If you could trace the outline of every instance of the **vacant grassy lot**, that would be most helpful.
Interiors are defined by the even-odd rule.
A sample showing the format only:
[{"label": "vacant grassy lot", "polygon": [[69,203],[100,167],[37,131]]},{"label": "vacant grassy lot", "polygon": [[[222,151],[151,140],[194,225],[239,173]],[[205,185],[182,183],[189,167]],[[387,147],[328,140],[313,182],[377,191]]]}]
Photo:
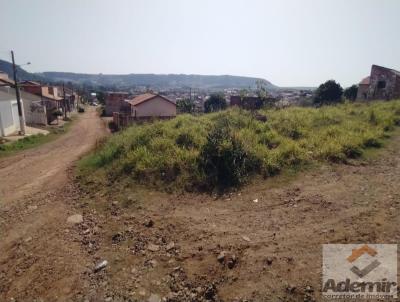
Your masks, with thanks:
[{"label": "vacant grassy lot", "polygon": [[389,137],[394,128],[400,125],[400,101],[344,104],[319,108],[301,108],[295,107],[278,110],[265,110],[258,112],[267,117],[267,121],[259,121],[252,112],[236,109],[200,116],[182,115],[172,120],[133,126],[113,136],[97,148],[95,152],[82,160],[79,167],[81,175],[100,177],[112,182],[122,177],[131,177],[135,182],[161,188],[191,190],[207,190],[237,186],[247,181],[253,175],[272,176],[285,169],[320,161],[345,162],[349,159],[361,156],[366,148],[380,147],[384,138]]}]

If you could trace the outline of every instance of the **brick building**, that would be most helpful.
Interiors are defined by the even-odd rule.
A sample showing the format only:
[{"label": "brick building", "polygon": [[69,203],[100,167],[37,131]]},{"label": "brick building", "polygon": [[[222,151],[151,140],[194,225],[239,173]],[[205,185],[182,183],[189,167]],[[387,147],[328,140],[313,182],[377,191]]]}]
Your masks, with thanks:
[{"label": "brick building", "polygon": [[400,72],[395,70],[375,65],[372,65],[371,70],[371,74],[360,82],[357,97],[357,99],[361,100],[380,99],[391,99],[400,98]]},{"label": "brick building", "polygon": [[111,116],[112,116],[114,112],[118,112],[125,111],[125,109],[130,110],[130,106],[124,101],[130,97],[129,93],[125,92],[110,92],[106,94],[105,105],[105,111],[106,115]]}]

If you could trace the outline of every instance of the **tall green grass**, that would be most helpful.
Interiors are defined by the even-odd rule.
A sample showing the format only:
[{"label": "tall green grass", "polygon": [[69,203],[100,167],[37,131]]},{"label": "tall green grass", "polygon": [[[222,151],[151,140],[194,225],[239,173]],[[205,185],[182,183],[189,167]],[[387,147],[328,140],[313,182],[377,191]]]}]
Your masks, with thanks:
[{"label": "tall green grass", "polygon": [[80,169],[83,175],[90,175],[99,169],[103,171],[108,179],[112,181],[129,177],[135,182],[161,188],[180,188],[186,190],[210,189],[236,186],[244,183],[253,175],[258,174],[267,177],[272,176],[289,167],[294,167],[316,161],[346,162],[349,158],[355,158],[361,155],[366,148],[382,146],[382,141],[395,127],[400,125],[400,101],[343,104],[318,108],[297,108],[263,110],[258,113],[268,116],[266,122],[257,120],[254,114],[245,110],[233,109],[197,117],[189,115],[181,115],[172,120],[133,126],[111,137],[92,154],[82,160],[80,164]]}]

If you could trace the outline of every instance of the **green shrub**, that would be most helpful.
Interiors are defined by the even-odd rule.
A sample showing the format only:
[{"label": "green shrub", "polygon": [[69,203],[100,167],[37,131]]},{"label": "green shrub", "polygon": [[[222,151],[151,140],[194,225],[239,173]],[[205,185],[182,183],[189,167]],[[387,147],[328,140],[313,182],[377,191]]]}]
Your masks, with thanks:
[{"label": "green shrub", "polygon": [[193,136],[189,133],[180,133],[176,139],[176,144],[181,147],[184,148],[188,148],[186,149],[192,148],[196,146]]},{"label": "green shrub", "polygon": [[232,132],[229,125],[219,125],[217,124],[210,132],[207,137],[207,141],[200,152],[199,161],[199,166],[206,176],[206,186],[212,188],[216,187],[223,188],[242,184],[247,178],[251,170],[255,168],[255,160],[245,149],[242,143]]}]

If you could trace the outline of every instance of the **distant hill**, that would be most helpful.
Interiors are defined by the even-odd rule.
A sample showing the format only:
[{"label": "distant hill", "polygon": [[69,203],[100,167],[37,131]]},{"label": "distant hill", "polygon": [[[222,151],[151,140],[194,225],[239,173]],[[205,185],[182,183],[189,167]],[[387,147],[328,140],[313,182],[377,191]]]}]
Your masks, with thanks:
[{"label": "distant hill", "polygon": [[74,73],[52,72],[45,72],[40,75],[56,81],[67,81],[79,83],[84,82],[104,86],[114,86],[122,88],[130,88],[134,86],[146,86],[164,89],[173,88],[182,88],[187,87],[209,89],[240,88],[256,87],[256,82],[259,80],[264,82],[267,88],[272,89],[276,89],[278,88],[266,80],[256,78],[236,76],[226,75],[217,76],[211,75],[197,75],[175,74],[130,74],[124,75],[82,74]]},{"label": "distant hill", "polygon": [[[39,75],[34,73],[30,73],[26,71],[22,68],[17,66],[17,72],[18,80],[28,80],[41,81],[46,80],[41,76]],[[7,73],[10,79],[13,79],[13,72],[12,65],[9,61],[0,60],[0,71]]]},{"label": "distant hill", "polygon": [[[215,90],[230,88],[256,88],[256,81],[262,81],[268,90],[275,90],[280,89],[265,79],[258,78],[226,75],[197,75],[175,74],[135,74],[117,75],[95,74],[87,74],[63,72],[54,72],[30,73],[18,67],[18,76],[20,80],[38,80],[46,82],[69,82],[82,85],[93,86],[111,87],[115,89],[128,89],[136,86],[143,86],[151,88],[163,89],[184,88],[195,88]],[[5,72],[12,76],[12,64],[6,61],[0,60],[0,70]]]}]

